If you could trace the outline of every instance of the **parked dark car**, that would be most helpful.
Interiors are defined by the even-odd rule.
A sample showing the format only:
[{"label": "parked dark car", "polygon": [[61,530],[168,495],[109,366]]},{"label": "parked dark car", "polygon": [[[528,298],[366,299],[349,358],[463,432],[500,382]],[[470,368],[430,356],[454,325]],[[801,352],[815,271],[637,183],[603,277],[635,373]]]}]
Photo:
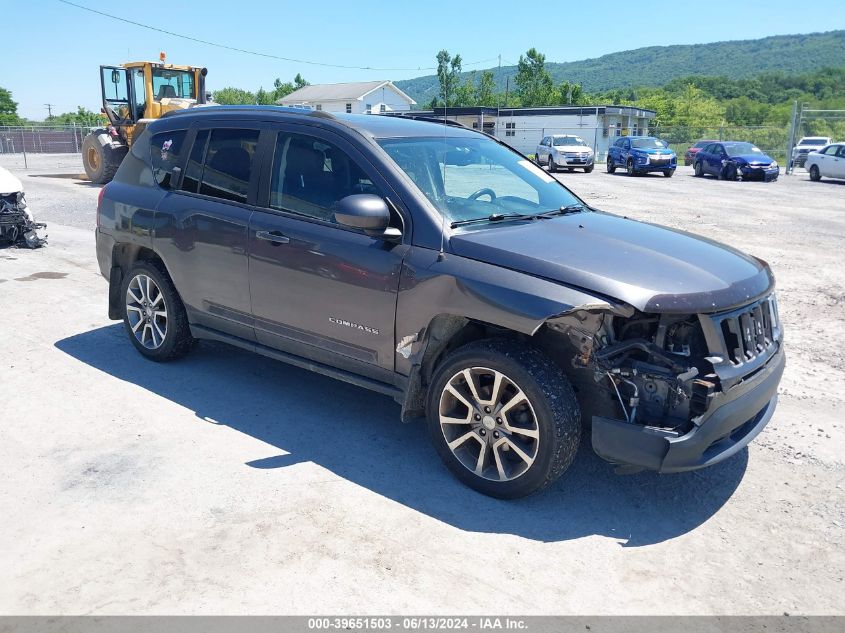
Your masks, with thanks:
[{"label": "parked dark car", "polygon": [[736,141],[712,142],[696,154],[694,166],[695,175],[699,177],[709,175],[725,180],[754,180],[775,181],[779,175],[779,167],[776,161],[750,143]]},{"label": "parked dark car", "polygon": [[693,145],[687,149],[684,155],[684,165],[689,166],[694,164],[694,158],[698,152],[709,144],[719,142],[715,140],[702,140],[697,142]]},{"label": "parked dark car", "polygon": [[622,137],[609,147],[606,167],[608,173],[614,173],[617,168],[624,168],[629,176],[634,176],[657,171],[661,172],[667,177],[671,177],[674,173],[677,166],[677,158],[675,152],[663,141],[654,137],[636,136]]},{"label": "parked dark car", "polygon": [[[109,282],[108,317],[122,320],[129,340],[146,359],[163,362],[186,354],[198,339],[221,341],[389,395],[401,404],[403,421],[425,417],[435,449],[458,479],[486,494],[506,498],[521,497],[550,483],[569,467],[582,440],[582,423],[591,426],[591,448],[603,458],[631,470],[684,471],[716,464],[743,449],[771,418],[785,362],[772,273],[765,262],[704,238],[594,210],[550,175],[499,141],[464,127],[380,116],[338,115],[273,107],[219,106],[168,114],[147,126],[100,197],[95,244],[101,272]],[[314,424],[320,423],[320,401],[314,401]],[[289,382],[277,388],[295,394],[298,386]]]}]

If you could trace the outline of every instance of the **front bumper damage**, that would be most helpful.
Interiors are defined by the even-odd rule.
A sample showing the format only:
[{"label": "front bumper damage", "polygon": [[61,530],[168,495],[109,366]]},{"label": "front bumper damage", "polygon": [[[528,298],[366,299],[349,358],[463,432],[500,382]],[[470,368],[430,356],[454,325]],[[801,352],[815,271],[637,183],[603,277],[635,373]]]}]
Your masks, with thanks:
[{"label": "front bumper damage", "polygon": [[38,232],[46,228],[46,224],[35,222],[26,204],[22,193],[0,194],[0,243],[36,248],[45,245],[47,241],[46,236],[42,237]]},{"label": "front bumper damage", "polygon": [[595,416],[592,420],[592,447],[598,455],[610,462],[662,472],[678,472],[702,468],[721,462],[747,446],[766,425],[773,414],[777,400],[777,388],[785,366],[785,354],[780,347],[763,368],[751,377],[739,382],[727,391],[713,396],[710,407],[706,413],[693,420],[694,426],[684,434],[661,428],[631,424],[624,421]]}]

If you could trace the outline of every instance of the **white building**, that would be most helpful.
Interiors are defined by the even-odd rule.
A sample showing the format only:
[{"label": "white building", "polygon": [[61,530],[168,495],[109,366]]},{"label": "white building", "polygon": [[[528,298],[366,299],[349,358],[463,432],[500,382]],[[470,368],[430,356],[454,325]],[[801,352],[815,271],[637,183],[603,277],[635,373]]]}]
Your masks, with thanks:
[{"label": "white building", "polygon": [[[552,134],[567,134],[579,136],[594,149],[597,160],[604,161],[609,147],[620,136],[648,135],[650,123],[656,115],[655,111],[628,106],[599,105],[595,106],[559,106],[527,108],[463,107],[449,108],[446,112],[447,118],[476,129],[480,129],[500,139],[521,153],[532,154],[543,137]],[[426,115],[442,119],[445,110],[441,107],[434,110],[413,112],[416,115]]]},{"label": "white building", "polygon": [[408,111],[416,102],[409,96],[399,89],[390,80],[378,81],[331,84],[308,85],[278,100],[276,104],[288,106],[308,106],[314,109],[334,113],[344,113],[373,114]]}]

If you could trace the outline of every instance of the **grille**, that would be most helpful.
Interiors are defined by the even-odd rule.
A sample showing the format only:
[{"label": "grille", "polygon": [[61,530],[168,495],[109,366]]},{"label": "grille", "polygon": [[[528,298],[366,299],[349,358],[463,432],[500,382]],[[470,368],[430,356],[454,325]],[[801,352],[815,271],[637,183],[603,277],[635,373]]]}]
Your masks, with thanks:
[{"label": "grille", "polygon": [[718,315],[713,317],[719,327],[728,357],[731,363],[736,366],[744,364],[760,356],[765,356],[769,354],[776,338],[777,318],[777,310],[775,298],[771,296],[763,300],[727,315]]}]

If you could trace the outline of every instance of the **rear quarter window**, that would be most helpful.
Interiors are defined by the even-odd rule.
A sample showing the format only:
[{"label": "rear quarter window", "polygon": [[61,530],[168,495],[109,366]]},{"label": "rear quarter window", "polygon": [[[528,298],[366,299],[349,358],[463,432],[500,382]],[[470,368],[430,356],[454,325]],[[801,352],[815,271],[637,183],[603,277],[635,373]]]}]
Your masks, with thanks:
[{"label": "rear quarter window", "polygon": [[183,150],[187,131],[183,130],[164,132],[152,136],[150,143],[151,162],[154,181],[161,187],[165,189],[171,189],[171,176],[173,168],[181,165],[183,157]]}]

